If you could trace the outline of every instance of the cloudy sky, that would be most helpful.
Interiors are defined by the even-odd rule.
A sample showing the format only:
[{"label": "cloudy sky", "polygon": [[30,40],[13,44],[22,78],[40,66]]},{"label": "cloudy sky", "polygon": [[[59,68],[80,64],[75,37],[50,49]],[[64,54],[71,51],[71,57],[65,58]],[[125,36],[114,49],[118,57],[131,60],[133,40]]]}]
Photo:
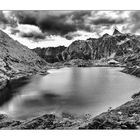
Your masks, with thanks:
[{"label": "cloudy sky", "polygon": [[112,34],[114,27],[116,26],[119,30],[120,31],[124,33],[131,33],[140,34],[140,11],[0,11],[0,29],[1,29],[7,33],[16,40],[17,40],[30,48],[41,47],[57,46],[62,45],[68,46],[72,41],[79,39],[86,39],[91,37],[95,38],[100,36],[106,33]]}]

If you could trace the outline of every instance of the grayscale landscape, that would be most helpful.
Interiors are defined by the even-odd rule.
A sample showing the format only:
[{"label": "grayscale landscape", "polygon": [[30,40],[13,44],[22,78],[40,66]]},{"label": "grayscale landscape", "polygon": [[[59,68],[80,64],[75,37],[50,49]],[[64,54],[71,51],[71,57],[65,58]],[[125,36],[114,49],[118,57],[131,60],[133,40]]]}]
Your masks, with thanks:
[{"label": "grayscale landscape", "polygon": [[71,130],[88,129],[140,129],[140,11],[57,11],[0,11],[0,129],[9,130],[38,129],[67,129]]}]

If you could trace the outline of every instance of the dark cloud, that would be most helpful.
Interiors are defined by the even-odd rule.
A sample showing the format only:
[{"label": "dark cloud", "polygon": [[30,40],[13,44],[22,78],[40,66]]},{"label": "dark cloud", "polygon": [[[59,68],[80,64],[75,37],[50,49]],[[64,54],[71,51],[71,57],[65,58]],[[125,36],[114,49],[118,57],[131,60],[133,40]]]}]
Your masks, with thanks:
[{"label": "dark cloud", "polygon": [[130,12],[130,17],[125,17],[125,15],[123,15],[124,11],[72,11],[11,11],[11,13],[9,17],[5,17],[5,15],[1,10],[0,13],[0,24],[4,24],[7,26],[17,26],[17,22],[19,26],[22,25],[33,25],[39,28],[40,32],[34,32],[33,30],[29,33],[24,33],[23,31],[19,31],[20,28],[11,29],[11,34],[17,34],[21,36],[22,37],[34,40],[41,40],[45,39],[46,36],[53,35],[60,35],[61,37],[65,37],[66,39],[71,40],[76,37],[80,36],[77,31],[92,32],[95,34],[100,35],[103,31],[104,29],[109,30],[113,26],[119,24],[119,25],[128,24],[129,22],[129,26],[126,28],[133,31],[131,32],[136,32],[140,27],[140,12],[138,11]]},{"label": "dark cloud", "polygon": [[18,29],[12,28],[11,27],[10,32],[11,34],[15,35],[20,32]]},{"label": "dark cloud", "polygon": [[38,12],[34,11],[12,11],[12,16],[13,14],[16,18],[17,17],[19,23],[22,24],[37,25],[37,20],[39,17]]},{"label": "dark cloud", "polygon": [[[105,15],[98,15],[98,11],[56,11],[14,11],[13,13],[17,18],[19,23],[22,24],[27,24],[34,25],[39,27],[43,33],[47,32],[49,34],[59,35],[64,37],[70,40],[73,38],[69,33],[78,31],[79,30],[83,30],[88,32],[92,32],[93,31],[92,26],[94,25],[96,26],[101,25],[110,26],[118,24],[122,24],[126,22],[126,21],[125,17],[124,19],[117,17],[118,18],[110,17],[105,17]],[[117,14],[121,14],[123,13],[119,11],[115,13]]]},{"label": "dark cloud", "polygon": [[18,36],[25,38],[27,38],[36,42],[43,40],[46,38],[46,34],[45,34],[41,32],[31,31],[27,33],[19,30],[17,29],[11,28],[10,30],[11,34],[15,35],[18,34]]},{"label": "dark cloud", "polygon": [[30,39],[37,42],[45,39],[46,37],[46,35],[42,33],[33,32],[27,33],[20,32],[20,36],[26,38]]},{"label": "dark cloud", "polygon": [[73,32],[77,30],[76,25],[72,23],[73,24],[67,23],[66,22],[66,18],[63,14],[62,16],[56,17],[49,16],[45,19],[39,21],[38,24],[40,28],[43,32],[46,31],[47,31],[53,34],[59,34],[63,36],[64,35],[70,32]]},{"label": "dark cloud", "polygon": [[[28,24],[38,26],[42,31],[43,32],[48,32],[51,34],[55,34],[63,36],[69,33],[70,32],[74,32],[80,29],[88,31],[90,31],[90,26],[85,25],[84,21],[86,16],[88,16],[90,13],[90,11],[77,11],[71,12],[53,11],[18,11],[14,11],[13,13],[17,18],[20,24]],[[45,13],[42,13],[43,12]]]},{"label": "dark cloud", "polygon": [[99,18],[97,19],[92,21],[93,24],[96,25],[109,25],[118,24],[122,24],[126,21],[123,19],[118,19],[104,18]]},{"label": "dark cloud", "polygon": [[78,37],[82,35],[80,34],[75,32],[71,32],[69,33],[64,36],[66,39],[71,40],[75,38],[76,37]]},{"label": "dark cloud", "polygon": [[68,40],[72,40],[75,36],[67,34],[66,36],[65,34],[65,38]]}]

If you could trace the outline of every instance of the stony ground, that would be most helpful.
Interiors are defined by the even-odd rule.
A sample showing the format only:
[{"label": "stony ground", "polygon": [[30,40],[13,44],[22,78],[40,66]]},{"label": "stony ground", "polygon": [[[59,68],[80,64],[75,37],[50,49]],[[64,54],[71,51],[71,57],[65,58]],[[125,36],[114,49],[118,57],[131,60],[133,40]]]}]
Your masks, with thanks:
[{"label": "stony ground", "polygon": [[122,72],[132,75],[137,76],[135,77],[140,77],[140,67],[138,66],[134,66],[132,67],[126,67]]},{"label": "stony ground", "polygon": [[89,123],[82,127],[79,128],[82,129],[140,129],[140,98],[136,98],[126,103],[115,109],[111,110],[108,111],[99,115],[91,120],[90,123]]},{"label": "stony ground", "polygon": [[89,116],[90,115],[81,116],[79,117],[75,115],[72,115],[68,113],[63,113],[59,116],[54,115],[56,114],[45,114],[41,116],[24,121],[15,120],[8,118],[8,116],[1,114],[0,117],[0,129],[4,129],[8,130],[8,129],[12,130],[25,129],[58,129],[56,130],[61,129],[59,130],[66,129],[78,129],[81,125],[82,124],[86,124],[88,122]]}]

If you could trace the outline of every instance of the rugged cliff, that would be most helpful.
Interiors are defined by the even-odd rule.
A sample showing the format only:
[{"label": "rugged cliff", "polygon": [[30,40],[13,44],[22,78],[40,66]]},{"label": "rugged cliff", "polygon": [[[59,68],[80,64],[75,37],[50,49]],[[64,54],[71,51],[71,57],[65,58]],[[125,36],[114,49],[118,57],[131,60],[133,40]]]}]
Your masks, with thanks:
[{"label": "rugged cliff", "polygon": [[34,51],[47,62],[51,63],[63,61],[62,54],[62,52],[67,48],[64,46],[59,46],[57,47],[40,48],[38,47],[32,50]]},{"label": "rugged cliff", "polygon": [[120,33],[116,28],[113,33],[113,35],[105,34],[102,37],[98,38],[90,38],[84,41],[85,40],[79,40],[75,41],[66,49],[62,52],[64,61],[65,60],[76,59],[85,59],[85,60],[89,59],[96,60],[98,59],[105,58],[115,57],[116,59],[120,57],[122,58],[123,57],[131,54],[136,53],[140,51],[140,40],[139,36],[137,36],[129,34],[124,34]]},{"label": "rugged cliff", "polygon": [[[140,42],[139,37],[128,34],[122,34],[116,33],[118,34],[113,33],[113,35],[112,36],[107,34],[105,34],[101,37],[97,39],[93,39],[93,38],[88,39],[89,44],[91,44],[93,52],[93,59],[97,59],[106,58],[114,57],[116,59],[120,57],[122,58],[123,57],[140,51]],[[117,32],[116,29],[114,32]]]},{"label": "rugged cliff", "polygon": [[67,48],[63,46],[61,46],[54,48],[55,47],[43,48],[44,49],[38,48],[34,49],[34,50],[38,55],[46,60],[46,61],[51,63],[63,61],[69,61],[75,59],[89,60],[93,60],[108,59],[113,58],[123,63],[124,63],[128,62],[124,60],[128,59],[126,58],[134,54],[138,54],[140,51],[140,36],[135,35],[127,34],[120,33],[117,29],[115,29],[112,35],[106,34],[105,33],[102,37],[96,38],[90,38],[86,40],[77,40],[71,43]]}]

